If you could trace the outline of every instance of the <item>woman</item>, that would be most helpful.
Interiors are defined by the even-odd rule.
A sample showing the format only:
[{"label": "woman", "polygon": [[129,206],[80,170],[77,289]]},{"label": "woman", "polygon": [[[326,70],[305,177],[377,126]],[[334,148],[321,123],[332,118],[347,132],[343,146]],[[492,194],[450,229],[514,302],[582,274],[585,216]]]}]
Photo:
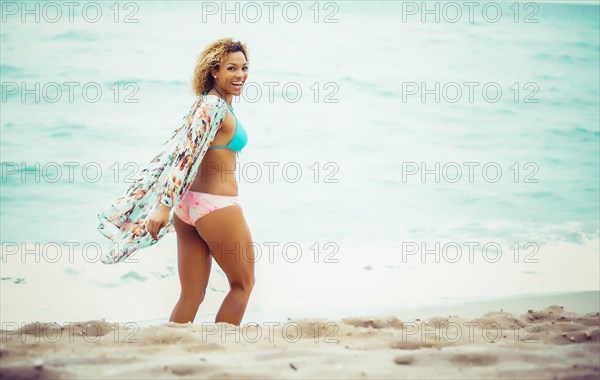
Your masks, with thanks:
[{"label": "woman", "polygon": [[[239,96],[248,75],[247,49],[244,44],[227,38],[218,40],[207,46],[199,56],[193,79],[193,89],[199,97],[183,124],[165,144],[165,151],[159,154],[131,187],[126,195],[100,213],[100,232],[115,242],[133,242],[136,250],[154,244],[173,226],[177,236],[178,266],[181,288],[180,297],[171,314],[170,321],[181,323],[193,322],[206,293],[213,257],[227,276],[231,288],[214,320],[239,325],[243,317],[254,282],[254,266],[255,254],[251,236],[238,197],[238,188],[235,178],[236,156],[247,143],[246,131],[235,115],[231,105],[233,96]],[[135,250],[121,247],[110,263],[121,261]],[[103,229],[106,222],[119,228],[119,232],[111,235]]]}]

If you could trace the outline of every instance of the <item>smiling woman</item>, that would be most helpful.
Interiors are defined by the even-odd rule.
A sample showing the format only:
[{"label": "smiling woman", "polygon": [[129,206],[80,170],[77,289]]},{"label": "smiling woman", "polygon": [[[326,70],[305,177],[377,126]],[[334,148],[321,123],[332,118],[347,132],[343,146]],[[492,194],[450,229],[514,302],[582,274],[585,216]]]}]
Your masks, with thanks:
[{"label": "smiling woman", "polygon": [[[227,322],[238,325],[242,320],[254,282],[254,249],[251,236],[238,197],[238,187],[232,172],[236,165],[236,155],[247,143],[247,133],[233,112],[231,105],[233,96],[239,95],[248,75],[247,48],[241,43],[228,38],[218,40],[206,47],[199,57],[192,86],[198,97],[183,124],[165,144],[166,148],[153,160],[143,174],[130,188],[127,194],[99,214],[101,222],[100,231],[112,240],[125,243],[112,262],[121,261],[133,252],[123,247],[134,242],[133,249],[143,248],[153,244],[174,228],[177,234],[178,264],[181,287],[181,294],[169,320],[175,322],[193,322],[206,292],[213,257],[229,279],[230,290],[216,316],[216,322]],[[226,260],[226,254],[231,254],[231,246],[243,248],[245,260]],[[112,235],[104,231],[104,222],[119,227],[119,233]]]}]

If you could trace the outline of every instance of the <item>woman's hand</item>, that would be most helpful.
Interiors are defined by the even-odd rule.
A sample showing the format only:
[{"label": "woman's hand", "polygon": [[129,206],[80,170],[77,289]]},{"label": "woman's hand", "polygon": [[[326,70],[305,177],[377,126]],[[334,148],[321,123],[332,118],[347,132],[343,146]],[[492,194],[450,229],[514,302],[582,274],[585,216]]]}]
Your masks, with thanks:
[{"label": "woman's hand", "polygon": [[147,230],[153,238],[153,239],[157,240],[157,236],[160,230],[167,224],[169,220],[170,208],[161,203],[158,208],[152,211],[149,215],[147,219]]}]

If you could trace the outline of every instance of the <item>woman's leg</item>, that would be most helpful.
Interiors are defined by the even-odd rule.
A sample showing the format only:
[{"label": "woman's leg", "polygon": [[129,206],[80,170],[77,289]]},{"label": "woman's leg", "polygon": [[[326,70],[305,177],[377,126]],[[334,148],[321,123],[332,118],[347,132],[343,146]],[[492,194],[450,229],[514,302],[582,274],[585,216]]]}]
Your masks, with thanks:
[{"label": "woman's leg", "polygon": [[212,212],[196,221],[195,225],[201,237],[208,245],[212,256],[227,276],[230,286],[230,290],[216,316],[216,322],[226,322],[237,325],[241,323],[255,281],[254,272],[255,253],[250,232],[240,205],[231,205]]},{"label": "woman's leg", "polygon": [[176,214],[173,214],[173,222],[177,236],[178,262],[178,268],[181,287],[180,297],[171,314],[170,321],[181,323],[193,322],[197,313],[199,306],[204,298],[210,274],[212,260],[210,254],[209,249],[206,243],[198,234],[195,227],[182,221]]}]

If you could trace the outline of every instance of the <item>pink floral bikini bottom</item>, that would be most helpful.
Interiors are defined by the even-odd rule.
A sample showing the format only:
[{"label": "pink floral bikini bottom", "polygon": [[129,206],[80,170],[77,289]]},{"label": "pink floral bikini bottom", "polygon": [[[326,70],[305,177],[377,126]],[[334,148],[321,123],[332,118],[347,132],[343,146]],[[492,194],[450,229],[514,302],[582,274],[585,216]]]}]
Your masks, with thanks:
[{"label": "pink floral bikini bottom", "polygon": [[197,220],[212,212],[229,206],[240,205],[239,196],[220,195],[201,192],[187,191],[180,203],[175,206],[175,214],[184,222],[193,226]]}]

